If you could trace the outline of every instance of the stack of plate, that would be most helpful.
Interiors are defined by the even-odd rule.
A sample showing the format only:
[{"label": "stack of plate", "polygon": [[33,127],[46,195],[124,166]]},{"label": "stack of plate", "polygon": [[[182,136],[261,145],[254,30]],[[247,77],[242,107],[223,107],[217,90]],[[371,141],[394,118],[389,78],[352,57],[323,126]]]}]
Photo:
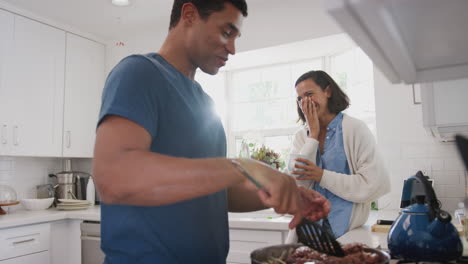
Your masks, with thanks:
[{"label": "stack of plate", "polygon": [[57,208],[57,209],[62,210],[77,210],[86,209],[92,206],[92,203],[86,200],[63,199],[58,199]]}]

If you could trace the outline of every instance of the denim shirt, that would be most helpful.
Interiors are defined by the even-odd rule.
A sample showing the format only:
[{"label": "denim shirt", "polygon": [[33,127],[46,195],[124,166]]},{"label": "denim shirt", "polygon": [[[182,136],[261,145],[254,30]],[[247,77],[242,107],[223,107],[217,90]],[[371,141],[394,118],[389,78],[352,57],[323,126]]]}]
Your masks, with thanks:
[{"label": "denim shirt", "polygon": [[[343,114],[339,113],[330,123],[327,128],[326,138],[324,144],[324,153],[320,154],[320,149],[317,150],[317,156],[316,165],[322,169],[349,175],[351,174],[344,149],[343,135],[342,126]],[[339,237],[348,231],[353,206],[353,202],[343,199],[326,189],[321,187],[317,181],[312,188],[321,194],[331,202],[331,211],[328,218],[336,237]]]}]

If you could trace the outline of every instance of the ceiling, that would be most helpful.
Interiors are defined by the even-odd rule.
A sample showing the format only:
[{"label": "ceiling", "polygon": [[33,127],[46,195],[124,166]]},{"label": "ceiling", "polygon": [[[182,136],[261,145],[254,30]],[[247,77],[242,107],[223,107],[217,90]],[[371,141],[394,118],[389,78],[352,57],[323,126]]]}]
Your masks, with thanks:
[{"label": "ceiling", "polygon": [[[28,11],[45,18],[69,25],[81,31],[87,32],[105,39],[118,39],[136,32],[152,30],[166,34],[169,22],[169,17],[173,0],[133,0],[129,7],[117,7],[111,4],[111,0],[0,0],[14,6]],[[257,48],[318,37],[342,32],[323,10],[320,0],[248,0],[249,15],[244,24],[242,38],[254,38],[254,41],[238,50]]]},{"label": "ceiling", "polygon": [[69,25],[82,31],[90,33],[103,38],[112,39],[119,38],[120,35],[129,33],[141,27],[146,27],[163,23],[168,24],[169,16],[172,4],[172,0],[133,0],[131,5],[126,7],[118,7],[111,4],[111,0],[10,0],[2,0],[14,6],[31,12],[39,16]]}]

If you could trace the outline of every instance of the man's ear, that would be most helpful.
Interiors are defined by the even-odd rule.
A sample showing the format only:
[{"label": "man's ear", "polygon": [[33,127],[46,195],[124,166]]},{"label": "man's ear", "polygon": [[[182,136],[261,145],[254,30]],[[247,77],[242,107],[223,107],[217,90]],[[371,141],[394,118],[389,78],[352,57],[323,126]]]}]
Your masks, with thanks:
[{"label": "man's ear", "polygon": [[193,3],[184,3],[181,10],[181,18],[182,22],[186,25],[192,25],[197,18],[198,20],[198,11],[196,7]]}]

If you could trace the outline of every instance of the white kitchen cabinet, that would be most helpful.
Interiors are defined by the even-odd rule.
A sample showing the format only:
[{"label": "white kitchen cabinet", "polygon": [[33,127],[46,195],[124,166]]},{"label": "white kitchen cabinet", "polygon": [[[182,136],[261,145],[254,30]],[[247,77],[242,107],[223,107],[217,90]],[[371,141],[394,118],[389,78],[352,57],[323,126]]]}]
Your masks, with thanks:
[{"label": "white kitchen cabinet", "polygon": [[95,137],[95,133],[98,117],[102,90],[104,85],[105,65],[105,46],[101,44],[67,32],[66,39],[66,62],[65,85],[63,152],[63,157],[84,157],[89,158],[93,157],[93,150]]},{"label": "white kitchen cabinet", "polygon": [[35,225],[31,225],[0,230],[0,264],[23,264],[27,263],[48,264],[50,263],[50,255],[49,251],[50,247],[50,224],[39,224]]},{"label": "white kitchen cabinet", "polygon": [[7,106],[8,101],[7,98],[7,93],[5,83],[5,73],[7,66],[7,62],[9,51],[13,45],[13,37],[14,19],[14,15],[6,11],[0,10],[0,78],[0,155],[4,155],[9,152],[9,140],[8,127],[10,123],[10,119],[9,112]]},{"label": "white kitchen cabinet", "polygon": [[5,106],[10,121],[7,125],[7,132],[9,148],[5,154],[15,156],[62,156],[63,105],[65,50],[65,32],[44,24],[20,16],[14,15],[13,46],[8,51],[9,56],[8,65],[4,71],[3,92],[0,102]]},{"label": "white kitchen cabinet", "polygon": [[468,110],[467,100],[468,96],[468,79],[458,79],[456,80],[452,80],[421,84],[421,95],[423,119],[423,126],[429,131],[440,141],[453,141],[456,134],[460,134],[468,136],[468,115],[465,114]]},{"label": "white kitchen cabinet", "polygon": [[227,263],[232,264],[236,263],[237,264],[247,264],[251,263],[250,256],[251,252],[257,249],[269,246],[283,244],[286,238],[288,231],[255,230],[241,229],[230,229],[230,248],[229,253],[227,259]]},{"label": "white kitchen cabinet", "polygon": [[80,235],[81,237],[80,225],[83,220],[71,219],[64,219],[66,220],[55,221],[51,223],[51,247],[50,251],[51,259],[50,264],[81,264],[81,242]]},{"label": "white kitchen cabinet", "polygon": [[50,262],[50,258],[49,253],[50,252],[46,251],[44,252],[36,253],[19,257],[6,260],[2,261],[0,261],[0,264],[32,264],[30,263],[39,264],[49,264]]}]

